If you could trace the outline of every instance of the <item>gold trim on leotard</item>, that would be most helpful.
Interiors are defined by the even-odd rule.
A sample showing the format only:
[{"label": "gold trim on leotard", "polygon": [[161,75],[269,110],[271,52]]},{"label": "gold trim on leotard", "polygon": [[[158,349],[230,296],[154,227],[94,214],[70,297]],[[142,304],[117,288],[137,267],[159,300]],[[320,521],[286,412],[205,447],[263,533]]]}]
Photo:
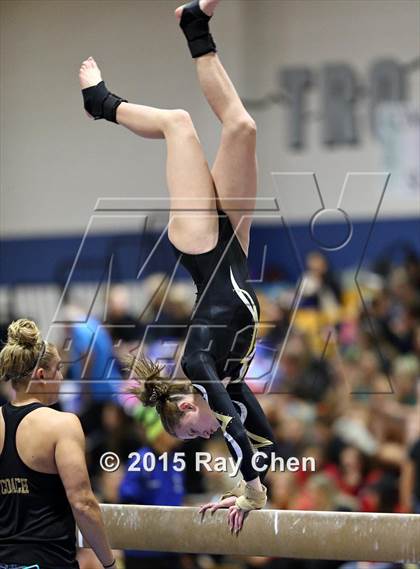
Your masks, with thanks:
[{"label": "gold trim on leotard", "polygon": [[244,357],[239,361],[242,365],[238,378],[232,381],[232,383],[242,381],[246,374],[256,350],[256,338],[258,329],[259,319],[257,306],[248,291],[240,288],[233,274],[232,268],[230,266],[230,275],[233,288],[240,299],[251,313],[254,323],[253,333],[248,350]]}]

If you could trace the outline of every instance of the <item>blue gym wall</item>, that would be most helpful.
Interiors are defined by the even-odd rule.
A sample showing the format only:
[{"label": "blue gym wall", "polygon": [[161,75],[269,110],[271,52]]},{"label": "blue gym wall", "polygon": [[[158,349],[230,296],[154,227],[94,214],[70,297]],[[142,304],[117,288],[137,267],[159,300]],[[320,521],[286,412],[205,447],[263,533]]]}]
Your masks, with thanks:
[{"label": "blue gym wall", "polygon": [[[262,264],[265,254],[265,273],[263,279],[270,277],[278,280],[282,275],[286,280],[293,281],[301,274],[301,263],[308,252],[315,250],[323,251],[329,259],[333,270],[355,268],[361,263],[365,268],[382,259],[400,262],[407,251],[416,251],[420,256],[420,221],[418,217],[381,220],[373,224],[366,221],[354,222],[352,237],[345,246],[335,251],[327,251],[319,247],[312,237],[307,224],[259,226],[255,225],[252,229],[249,263],[252,277],[257,280],[261,277]],[[20,239],[3,239],[0,246],[0,285],[65,283],[82,242],[82,236],[67,237]],[[110,259],[113,254],[112,281],[134,280],[157,241],[159,234],[139,232],[109,235],[95,235],[86,237],[73,273],[72,282],[98,282],[104,278]],[[167,272],[173,270],[175,259],[166,235],[140,275],[140,279],[154,272]],[[317,239],[322,242],[337,243],[343,240],[344,225],[340,224],[326,224],[318,227]],[[181,271],[179,276],[187,275]]]}]

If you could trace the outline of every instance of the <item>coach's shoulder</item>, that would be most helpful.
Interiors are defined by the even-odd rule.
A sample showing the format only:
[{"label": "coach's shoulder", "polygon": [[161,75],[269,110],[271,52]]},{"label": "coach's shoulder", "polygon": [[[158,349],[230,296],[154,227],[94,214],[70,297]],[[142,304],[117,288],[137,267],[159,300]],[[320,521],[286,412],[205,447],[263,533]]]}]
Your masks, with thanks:
[{"label": "coach's shoulder", "polygon": [[43,411],[44,416],[48,421],[48,426],[51,430],[57,434],[68,433],[79,434],[83,435],[83,431],[79,417],[73,413],[58,411],[54,409],[50,408],[44,408]]}]

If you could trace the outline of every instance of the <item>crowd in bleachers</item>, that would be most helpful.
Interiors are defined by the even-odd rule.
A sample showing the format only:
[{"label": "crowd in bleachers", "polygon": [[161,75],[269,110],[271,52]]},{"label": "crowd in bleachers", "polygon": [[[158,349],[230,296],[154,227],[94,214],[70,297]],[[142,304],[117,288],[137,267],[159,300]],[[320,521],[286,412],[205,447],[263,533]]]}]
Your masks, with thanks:
[{"label": "crowd in bleachers", "polygon": [[[314,457],[316,471],[270,472],[266,479],[269,492],[269,507],[283,509],[358,511],[367,512],[420,512],[420,262],[411,254],[399,265],[386,267],[380,272],[364,271],[356,281],[334,274],[323,254],[311,253],[306,260],[306,271],[299,283],[258,284],[257,291],[262,309],[257,352],[247,380],[259,399],[273,427],[280,457]],[[102,502],[115,502],[164,505],[197,504],[214,499],[236,482],[226,473],[195,471],[193,456],[198,450],[206,450],[217,456],[228,455],[222,438],[184,443],[175,440],[164,432],[153,410],[145,410],[135,398],[122,393],[127,374],[120,362],[122,355],[140,350],[150,357],[167,364],[167,374],[174,376],[182,373],[176,363],[186,331],[191,303],[191,290],[181,284],[165,290],[160,285],[143,315],[132,314],[123,284],[113,287],[107,299],[107,309],[101,317],[79,318],[76,306],[67,306],[69,346],[66,351],[63,341],[63,359],[68,362],[65,384],[59,407],[79,413],[87,438],[88,463],[95,491]],[[257,558],[236,560],[203,556],[175,556],[127,552],[121,555],[121,567],[132,568],[200,567],[243,566],[271,569],[313,569],[343,566],[343,562],[292,560]],[[156,468],[152,474],[127,472],[131,452],[163,454],[175,450],[186,454],[186,470],[180,474],[170,469],[166,473]],[[112,473],[105,473],[100,467],[100,458],[105,451],[115,451],[122,460],[121,468]],[[86,551],[81,554],[81,569],[96,569],[95,564]],[[5,399],[11,395],[3,385],[0,396]]]}]

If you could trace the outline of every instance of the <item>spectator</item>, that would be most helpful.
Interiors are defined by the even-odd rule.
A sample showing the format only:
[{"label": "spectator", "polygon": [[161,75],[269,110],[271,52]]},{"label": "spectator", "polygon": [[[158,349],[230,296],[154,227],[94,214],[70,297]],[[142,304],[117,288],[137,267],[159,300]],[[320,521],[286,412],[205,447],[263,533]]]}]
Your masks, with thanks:
[{"label": "spectator", "polygon": [[138,318],[136,318],[130,313],[129,306],[129,296],[127,288],[122,285],[117,285],[112,288],[109,295],[107,314],[107,323],[109,326],[109,330],[115,345],[119,340],[125,343],[135,343],[142,339],[145,328]]},{"label": "spectator", "polygon": [[117,397],[120,388],[121,376],[120,367],[113,348],[112,340],[106,327],[95,317],[91,315],[87,317],[80,308],[73,306],[66,306],[67,334],[70,341],[70,348],[69,367],[67,376],[80,383],[79,411],[84,430],[87,435],[98,428],[98,421],[105,403]]},{"label": "spectator", "polygon": [[306,270],[304,274],[305,284],[303,292],[304,298],[304,306],[312,306],[328,312],[337,310],[341,300],[341,291],[339,286],[332,274],[326,257],[317,251],[308,254],[306,261]]},{"label": "spectator", "polygon": [[420,514],[420,435],[409,450],[408,457],[404,463],[402,473],[400,485],[400,497],[402,509],[405,511],[411,511]]}]

